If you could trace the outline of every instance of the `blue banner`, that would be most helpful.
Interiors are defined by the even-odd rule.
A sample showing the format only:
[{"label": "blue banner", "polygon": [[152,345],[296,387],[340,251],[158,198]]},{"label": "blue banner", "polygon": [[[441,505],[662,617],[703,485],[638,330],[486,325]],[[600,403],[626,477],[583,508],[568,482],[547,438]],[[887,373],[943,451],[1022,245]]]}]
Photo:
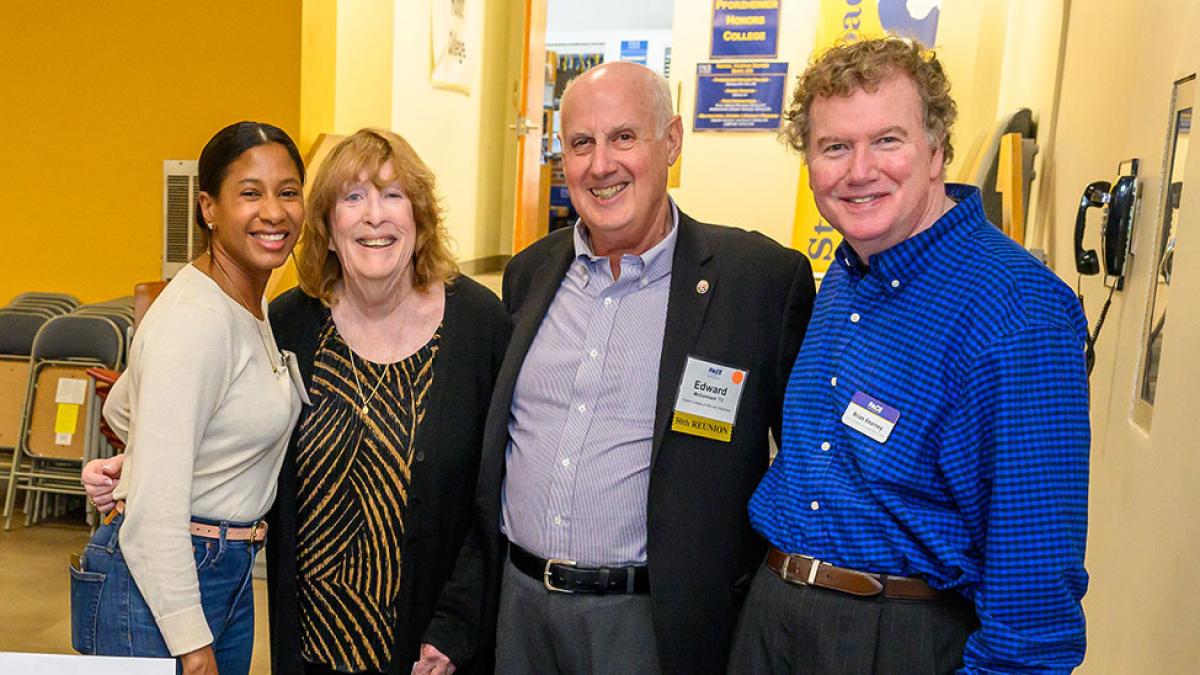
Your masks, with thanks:
[{"label": "blue banner", "polygon": [[780,125],[788,68],[787,62],[760,63],[738,62],[697,63],[696,103],[693,131],[740,131],[777,130]]},{"label": "blue banner", "polygon": [[715,59],[731,58],[774,59],[778,54],[780,0],[714,0],[710,58]]},{"label": "blue banner", "polygon": [[631,62],[643,65],[647,65],[648,41],[644,40],[621,41],[620,54],[620,60]]}]

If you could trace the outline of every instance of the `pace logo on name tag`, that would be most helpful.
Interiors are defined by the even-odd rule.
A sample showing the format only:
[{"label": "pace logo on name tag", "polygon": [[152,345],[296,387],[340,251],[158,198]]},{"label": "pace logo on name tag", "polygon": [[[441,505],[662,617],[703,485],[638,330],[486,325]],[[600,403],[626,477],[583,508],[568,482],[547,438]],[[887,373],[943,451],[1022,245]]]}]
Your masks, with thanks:
[{"label": "pace logo on name tag", "polygon": [[732,431],[744,384],[748,374],[747,370],[707,361],[689,355],[681,381],[671,427],[675,431],[727,442],[731,441]]},{"label": "pace logo on name tag", "polygon": [[860,391],[855,393],[848,405],[842,417],[843,424],[855,430],[880,443],[886,442],[900,416],[899,411]]}]

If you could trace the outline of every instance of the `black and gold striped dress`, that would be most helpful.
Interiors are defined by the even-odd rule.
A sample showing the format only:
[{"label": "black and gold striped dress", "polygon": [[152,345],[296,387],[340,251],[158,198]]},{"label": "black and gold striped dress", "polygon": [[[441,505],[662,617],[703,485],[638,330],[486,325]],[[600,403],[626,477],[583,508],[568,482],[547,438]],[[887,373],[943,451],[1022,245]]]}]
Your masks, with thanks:
[{"label": "black and gold striped dress", "polygon": [[326,322],[314,360],[311,396],[313,407],[300,426],[297,456],[299,488],[297,555],[303,657],[309,662],[326,665],[341,672],[385,671],[394,651],[397,597],[400,589],[406,512],[416,431],[424,414],[426,395],[431,385],[440,332],[416,353],[393,364],[375,364],[352,354],[330,317]]}]

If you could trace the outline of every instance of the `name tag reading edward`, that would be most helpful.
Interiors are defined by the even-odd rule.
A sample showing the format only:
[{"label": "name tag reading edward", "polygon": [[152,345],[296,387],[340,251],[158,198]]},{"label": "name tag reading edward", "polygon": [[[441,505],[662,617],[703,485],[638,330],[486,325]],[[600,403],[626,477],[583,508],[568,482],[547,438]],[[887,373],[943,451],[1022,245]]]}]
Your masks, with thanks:
[{"label": "name tag reading edward", "polygon": [[900,412],[860,391],[854,394],[842,417],[843,424],[855,430],[880,443],[886,442],[900,416]]},{"label": "name tag reading edward", "polygon": [[740,399],[748,371],[721,364],[711,362],[689,356],[682,377],[671,427],[675,431],[726,442],[730,441]]}]

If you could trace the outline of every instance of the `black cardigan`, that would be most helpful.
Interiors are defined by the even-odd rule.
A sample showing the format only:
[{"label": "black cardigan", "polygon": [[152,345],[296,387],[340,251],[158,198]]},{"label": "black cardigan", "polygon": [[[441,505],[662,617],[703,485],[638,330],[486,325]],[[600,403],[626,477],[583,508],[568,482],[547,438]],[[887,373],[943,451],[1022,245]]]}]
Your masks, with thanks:
[{"label": "black cardigan", "polygon": [[[445,311],[426,413],[415,438],[415,461],[410,485],[395,647],[389,672],[407,675],[423,641],[434,645],[459,667],[459,672],[490,672],[494,635],[494,604],[498,594],[498,562],[481,560],[467,552],[460,561],[459,551],[479,512],[474,506],[484,424],[494,383],[509,337],[510,323],[504,308],[492,292],[465,276],[447,284]],[[279,477],[277,498],[269,516],[267,559],[272,672],[276,675],[302,674],[301,639],[296,573],[297,481],[296,451],[298,423]],[[327,311],[319,301],[294,288],[279,296],[270,306],[271,326],[280,347],[295,353],[306,387],[310,386],[314,358]]]}]

